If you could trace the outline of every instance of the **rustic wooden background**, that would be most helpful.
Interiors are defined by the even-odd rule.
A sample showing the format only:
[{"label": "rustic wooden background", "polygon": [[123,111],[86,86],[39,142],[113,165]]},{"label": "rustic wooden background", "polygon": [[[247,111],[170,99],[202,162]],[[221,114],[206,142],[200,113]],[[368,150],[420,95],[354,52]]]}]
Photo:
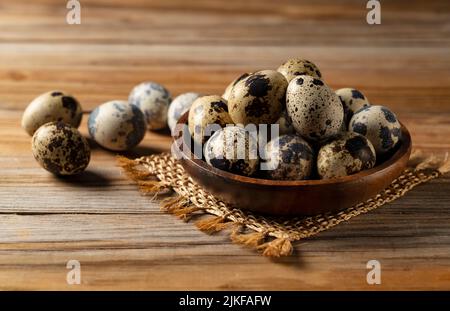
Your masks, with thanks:
[{"label": "rustic wooden background", "polygon": [[[382,1],[382,25],[370,26],[366,23],[366,1],[299,1],[289,0],[273,1],[251,0],[156,1],[82,0],[82,25],[65,24],[65,1],[47,0],[31,1],[13,0],[0,2],[0,289],[446,289],[450,289],[450,177],[442,178],[421,186],[394,203],[297,244],[294,256],[274,261],[230,243],[226,234],[208,236],[196,230],[192,225],[160,212],[158,206],[147,197],[141,196],[115,165],[113,154],[95,147],[88,172],[74,179],[58,179],[40,168],[31,155],[30,138],[20,127],[21,112],[35,96],[48,90],[61,89],[76,94],[86,111],[109,99],[125,99],[133,85],[145,80],[155,80],[167,86],[175,95],[187,91],[221,94],[226,84],[241,72],[275,68],[289,57],[300,56],[310,59],[319,65],[327,82],[334,88],[352,86],[362,89],[371,101],[391,107],[412,132],[415,147],[443,156],[450,148],[450,5],[448,1]],[[169,150],[170,138],[166,135],[149,133],[143,144],[131,154],[136,155]],[[366,262],[372,259],[380,260],[382,267],[382,285],[370,286],[366,284]],[[82,270],[82,285],[66,285],[66,262],[71,259],[80,260]],[[85,119],[80,130],[87,135]]]}]

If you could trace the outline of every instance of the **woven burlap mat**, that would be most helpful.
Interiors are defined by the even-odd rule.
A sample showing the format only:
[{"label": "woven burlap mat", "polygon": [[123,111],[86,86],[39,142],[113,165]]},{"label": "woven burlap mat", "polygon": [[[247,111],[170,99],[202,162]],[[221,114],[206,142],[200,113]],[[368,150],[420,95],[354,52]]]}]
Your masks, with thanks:
[{"label": "woven burlap mat", "polygon": [[[368,212],[399,198],[418,185],[440,176],[450,170],[450,164],[447,154],[443,160],[433,156],[425,157],[421,151],[414,151],[411,156],[407,169],[384,190],[371,199],[360,203],[339,212],[322,214],[313,217],[295,218],[280,218],[263,216],[229,207],[224,203],[205,191],[192,180],[185,172],[182,166],[168,153],[146,156],[133,160],[123,157],[118,157],[118,162],[130,178],[137,183],[142,193],[151,194],[152,198],[161,200],[161,209],[186,221],[196,218],[196,227],[203,231],[210,234],[226,229],[230,229],[230,237],[233,242],[244,245],[260,251],[263,255],[273,257],[286,256],[292,253],[292,242],[315,235],[320,232],[331,228],[358,215]],[[209,214],[215,216],[206,218],[199,216]]]}]

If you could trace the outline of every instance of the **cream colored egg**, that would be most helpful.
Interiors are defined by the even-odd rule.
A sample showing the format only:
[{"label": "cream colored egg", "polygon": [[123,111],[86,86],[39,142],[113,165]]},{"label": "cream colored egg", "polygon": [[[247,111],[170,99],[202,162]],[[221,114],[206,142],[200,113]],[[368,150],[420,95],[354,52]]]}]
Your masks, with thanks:
[{"label": "cream colored egg", "polygon": [[175,128],[176,124],[181,116],[189,110],[195,100],[201,96],[200,94],[191,92],[181,94],[175,98],[171,103],[169,107],[167,116],[168,120],[168,124],[172,134]]},{"label": "cream colored egg", "polygon": [[129,103],[137,106],[143,113],[149,130],[159,130],[167,127],[167,115],[170,103],[171,103],[171,93],[163,86],[154,82],[145,82],[136,86],[131,92],[129,96]]},{"label": "cream colored egg", "polygon": [[58,175],[73,175],[84,171],[88,165],[90,160],[90,148],[85,138],[81,135],[77,129],[63,122],[51,122],[43,125],[35,132],[32,138],[32,153],[36,160],[43,168],[52,173]]},{"label": "cream colored egg", "polygon": [[344,113],[342,105],[337,95],[322,80],[309,76],[298,76],[291,81],[287,89],[286,98],[286,104],[288,115],[291,117],[293,126],[298,134],[307,139],[313,141],[322,141],[340,133],[342,126]]},{"label": "cream colored egg", "polygon": [[297,76],[302,75],[307,75],[311,76],[315,78],[321,79],[322,75],[319,69],[315,64],[308,60],[299,58],[294,58],[288,60],[276,70],[281,73],[286,79],[289,82]]},{"label": "cream colored egg", "polygon": [[347,132],[340,135],[333,141],[323,145],[319,151],[317,159],[317,167],[318,175],[323,179],[333,178],[351,175],[359,172],[363,170],[372,168],[376,162],[376,155],[374,147],[366,137],[356,133]]},{"label": "cream colored egg", "polygon": [[257,141],[251,133],[242,127],[236,126],[228,126],[214,133],[212,137],[206,142],[204,149],[204,154],[206,162],[213,167],[236,174],[247,176],[254,174],[258,169],[259,160],[258,155]]},{"label": "cream colored egg", "polygon": [[217,95],[210,95],[201,97],[195,100],[190,109],[188,122],[189,130],[195,142],[202,144],[216,131],[228,124],[233,124],[228,112],[227,101]]},{"label": "cream colored egg", "polygon": [[232,88],[240,81],[244,79],[250,75],[252,73],[244,73],[235,79],[228,85],[223,94],[222,97],[223,98],[228,101],[231,94]]},{"label": "cream colored egg", "polygon": [[146,128],[146,124],[144,116],[140,109],[136,106],[132,105],[125,101],[115,100],[103,104],[94,109],[90,115],[88,121],[89,134],[98,144],[107,149],[118,151],[128,150],[139,144],[145,136]]},{"label": "cream colored egg", "polygon": [[282,135],[270,141],[265,147],[265,158],[267,161],[267,165],[266,176],[271,179],[278,180],[299,180],[308,179],[310,176],[312,171],[314,160],[314,155],[313,150],[307,142],[299,136],[295,134],[290,134],[286,135]]},{"label": "cream colored egg", "polygon": [[44,124],[54,121],[62,121],[76,128],[79,126],[82,118],[82,108],[78,101],[72,96],[61,91],[50,91],[39,96],[30,103],[26,109],[23,115],[21,124],[24,129],[29,135],[33,135],[38,128]]},{"label": "cream colored egg", "polygon": [[401,126],[395,114],[385,107],[376,105],[365,107],[354,114],[349,124],[349,131],[358,133],[368,138],[373,145],[379,158],[386,155],[396,147],[400,141],[401,135]]},{"label": "cream colored egg", "polygon": [[342,88],[337,90],[336,89],[336,93],[339,97],[343,106],[344,110],[344,118],[345,128],[347,128],[348,124],[354,113],[361,109],[365,107],[370,106],[369,100],[365,97],[363,93],[356,89],[352,88]]},{"label": "cream colored egg", "polygon": [[229,114],[235,124],[241,124],[245,125],[252,124],[271,124],[277,121],[285,104],[285,94],[288,83],[282,74],[272,70],[264,70],[252,74],[236,83],[232,89],[228,102]]}]

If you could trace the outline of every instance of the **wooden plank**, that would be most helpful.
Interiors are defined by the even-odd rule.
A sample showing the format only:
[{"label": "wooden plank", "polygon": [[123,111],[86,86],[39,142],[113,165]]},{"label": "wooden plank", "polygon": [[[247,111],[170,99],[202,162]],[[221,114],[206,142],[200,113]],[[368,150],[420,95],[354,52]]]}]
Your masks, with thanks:
[{"label": "wooden plank", "polygon": [[[294,256],[277,260],[269,260],[230,242],[227,233],[208,236],[170,215],[163,214],[151,197],[140,195],[131,181],[127,180],[116,166],[114,154],[101,149],[92,143],[92,160],[87,173],[73,179],[58,179],[38,167],[30,152],[30,138],[20,127],[21,112],[35,96],[51,89],[63,89],[76,95],[86,112],[103,102],[113,99],[126,99],[133,85],[145,80],[155,80],[167,86],[175,94],[188,91],[219,95],[234,77],[243,72],[274,68],[289,57],[300,56],[313,60],[319,65],[327,82],[334,88],[349,86],[360,88],[372,102],[391,107],[411,132],[415,147],[442,156],[450,150],[450,3],[446,1],[391,1],[382,3],[382,25],[367,26],[365,2],[353,0],[335,1],[292,0],[272,1],[250,0],[206,1],[82,0],[82,26],[65,25],[66,4],[56,0],[1,2],[0,8],[0,289],[378,289],[450,289],[450,196],[450,177],[441,178],[419,187],[402,198],[384,207],[296,244]],[[171,138],[163,133],[148,133],[141,146],[127,155],[136,156],[169,150]],[[369,286],[366,282],[366,262],[373,258],[382,263],[382,286]],[[82,266],[82,286],[69,286],[66,282],[66,261],[78,259]],[[86,114],[80,129],[86,135]]]}]

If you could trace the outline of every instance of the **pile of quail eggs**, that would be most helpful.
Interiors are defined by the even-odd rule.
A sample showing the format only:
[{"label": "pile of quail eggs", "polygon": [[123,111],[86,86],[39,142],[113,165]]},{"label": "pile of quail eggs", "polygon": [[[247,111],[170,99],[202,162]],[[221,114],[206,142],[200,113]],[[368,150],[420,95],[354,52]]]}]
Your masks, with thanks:
[{"label": "pile of quail eggs", "polygon": [[[189,93],[181,94],[172,101],[170,92],[160,84],[153,82],[145,82],[138,85],[131,91],[128,100],[112,100],[98,106],[89,114],[88,123],[88,131],[92,140],[105,149],[117,152],[129,150],[138,145],[143,139],[147,130],[161,130],[167,127],[174,128],[178,118],[188,110],[195,99],[201,96],[196,93]],[[78,130],[83,114],[82,108],[78,100],[73,96],[61,91],[50,91],[35,98],[27,107],[22,118],[22,127],[32,138],[32,152],[36,160],[43,168],[56,175],[73,175],[84,171],[90,162],[90,145],[87,140]]]},{"label": "pile of quail eggs", "polygon": [[[179,118],[188,111],[188,129],[195,143],[203,146],[203,158],[211,166],[240,175],[280,180],[324,179],[350,175],[371,168],[391,155],[400,141],[401,127],[394,113],[384,106],[370,105],[366,97],[358,89],[344,88],[334,91],[324,81],[318,67],[310,61],[302,59],[290,59],[275,70],[264,70],[252,73],[244,73],[229,84],[222,95],[202,95],[192,92],[182,94],[172,100],[170,92],[163,86],[155,82],[144,82],[133,88],[127,100],[112,100],[98,106],[89,115],[87,124],[90,138],[105,149],[117,152],[129,150],[137,146],[143,139],[148,130],[161,130],[167,127],[174,133]],[[23,113],[22,126],[32,138],[32,152],[39,165],[57,175],[72,175],[82,172],[88,166],[90,159],[90,143],[78,130],[83,114],[83,109],[76,97],[61,91],[49,91],[33,100]],[[258,131],[252,132],[246,128],[250,125],[278,125],[278,134],[262,140]],[[237,146],[238,142],[244,142],[241,147]]]},{"label": "pile of quail eggs", "polygon": [[[371,105],[364,94],[355,88],[342,88],[335,91],[326,84],[318,67],[310,61],[303,59],[290,59],[275,70],[264,70],[252,73],[244,73],[229,84],[222,96],[213,95],[196,98],[189,111],[189,130],[195,143],[203,143],[204,159],[211,166],[240,175],[280,180],[327,179],[350,175],[371,168],[391,155],[397,147],[401,137],[401,126],[394,113],[384,106]],[[278,124],[278,134],[271,138],[262,148],[258,132],[246,130],[249,124]],[[239,149],[237,142],[243,143],[243,156],[236,156],[236,152],[229,151]],[[216,126],[215,130],[206,132],[207,127],[212,124]],[[262,170],[262,162],[266,166]]]}]

